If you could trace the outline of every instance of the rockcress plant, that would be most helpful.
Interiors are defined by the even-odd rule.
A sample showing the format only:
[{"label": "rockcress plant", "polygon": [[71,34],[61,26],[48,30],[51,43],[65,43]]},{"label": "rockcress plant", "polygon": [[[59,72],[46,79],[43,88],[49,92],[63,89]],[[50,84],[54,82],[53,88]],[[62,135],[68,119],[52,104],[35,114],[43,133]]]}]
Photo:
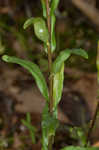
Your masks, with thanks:
[{"label": "rockcress plant", "polygon": [[[44,50],[48,57],[49,81],[49,88],[43,74],[40,69],[38,65],[30,61],[25,60],[12,56],[4,55],[2,58],[5,62],[18,64],[28,70],[32,75],[36,82],[37,86],[44,97],[46,102],[42,115],[42,125],[41,123],[42,129],[42,150],[52,150],[53,148],[54,138],[56,130],[57,129],[59,124],[58,120],[57,111],[58,105],[61,99],[63,87],[64,75],[64,62],[73,54],[81,56],[86,59],[88,59],[88,56],[86,52],[82,49],[69,49],[61,50],[61,51],[54,61],[52,63],[53,52],[54,54],[56,49],[55,30],[55,23],[56,19],[55,14],[55,10],[57,9],[59,2],[59,0],[41,0],[42,7],[43,11],[43,17],[31,18],[28,19],[24,24],[24,29],[25,29],[31,25],[33,26],[36,37],[40,40],[41,40],[44,46]],[[68,146],[60,150],[96,150],[96,148],[89,148],[72,146],[68,147]],[[32,137],[33,141],[35,140]]]}]

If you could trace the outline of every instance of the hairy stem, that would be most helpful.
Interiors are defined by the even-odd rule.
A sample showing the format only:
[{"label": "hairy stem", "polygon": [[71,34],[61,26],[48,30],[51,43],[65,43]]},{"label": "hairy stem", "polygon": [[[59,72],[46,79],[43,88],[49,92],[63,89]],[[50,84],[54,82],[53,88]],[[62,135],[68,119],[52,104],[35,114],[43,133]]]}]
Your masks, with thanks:
[{"label": "hairy stem", "polygon": [[[48,56],[48,60],[49,74],[49,95],[50,99],[49,108],[50,114],[53,115],[53,83],[52,68],[52,59],[51,44],[51,25],[50,10],[50,1],[48,0],[46,0],[46,8],[47,12],[46,10],[47,16],[47,23],[49,35],[49,40],[47,44]],[[52,150],[52,148],[54,140],[54,136],[50,136],[49,138],[48,145],[48,150]]]}]

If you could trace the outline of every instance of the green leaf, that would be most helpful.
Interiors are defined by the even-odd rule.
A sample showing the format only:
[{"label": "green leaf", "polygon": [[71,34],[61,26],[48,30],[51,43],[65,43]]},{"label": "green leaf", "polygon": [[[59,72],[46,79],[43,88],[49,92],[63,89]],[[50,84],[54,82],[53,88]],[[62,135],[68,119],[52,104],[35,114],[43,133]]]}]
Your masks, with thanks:
[{"label": "green leaf", "polygon": [[36,18],[34,24],[34,30],[37,37],[41,40],[46,43],[47,42],[48,42],[49,35],[48,32],[45,22],[42,18]]},{"label": "green leaf", "polygon": [[52,15],[58,6],[59,2],[59,0],[52,0],[51,7],[51,13]]},{"label": "green leaf", "polygon": [[73,49],[71,50],[71,54],[73,54],[81,56],[86,59],[88,59],[88,55],[86,51],[80,48],[81,49]]},{"label": "green leaf", "polygon": [[44,110],[43,109],[42,120],[42,143],[43,147],[42,150],[48,150],[48,143],[49,137],[53,135],[54,136],[55,136],[55,132],[59,124],[58,120],[53,116],[50,115],[49,111],[48,104],[46,104]]},{"label": "green leaf", "polygon": [[83,148],[85,147],[72,146],[68,146],[60,150],[99,150],[99,147],[87,147]]},{"label": "green leaf", "polygon": [[63,62],[67,60],[71,55],[71,54],[75,54],[83,57],[86,59],[88,59],[88,55],[86,51],[82,49],[67,49],[65,50],[60,52],[60,53],[56,59],[53,64],[53,68],[51,69],[53,69],[53,73],[56,73],[60,71],[61,67]]},{"label": "green leaf", "polygon": [[25,29],[31,25],[35,24],[34,23],[34,18],[32,17],[28,19],[27,19],[24,24],[23,27]]},{"label": "green leaf", "polygon": [[7,55],[5,55],[1,58],[6,62],[19,64],[20,65],[26,69],[31,73],[34,78],[39,89],[42,94],[45,98],[45,99],[49,101],[48,90],[48,88],[46,82],[42,73],[37,65],[32,62],[25,60],[23,60],[13,56],[12,57]]},{"label": "green leaf", "polygon": [[26,29],[29,25],[33,24],[34,26],[34,30],[35,34],[37,37],[39,39],[45,43],[47,43],[49,38],[49,35],[48,30],[46,26],[46,24],[44,20],[45,19],[43,19],[39,17],[37,18],[31,18],[27,20],[24,24],[24,29]]},{"label": "green leaf", "polygon": [[53,0],[51,4],[51,10],[50,14],[51,16],[51,49],[52,53],[56,48],[56,44],[55,33],[55,23],[56,19],[54,13],[58,5],[59,1],[60,0]]},{"label": "green leaf", "polygon": [[48,30],[47,29],[45,21],[41,18],[35,18],[34,23],[34,30],[35,34],[38,38],[39,39],[44,42],[47,43],[49,38]]},{"label": "green leaf", "polygon": [[61,98],[62,94],[63,87],[64,73],[64,64],[63,62],[60,72],[58,72],[54,75],[53,80],[53,95],[54,103],[54,107],[55,109],[58,104]]},{"label": "green leaf", "polygon": [[56,44],[55,33],[55,23],[56,19],[54,14],[52,15],[51,16],[51,49],[52,53],[56,48]]},{"label": "green leaf", "polygon": [[41,0],[41,2],[43,10],[43,17],[46,18],[46,5],[45,0]]},{"label": "green leaf", "polygon": [[53,73],[55,73],[59,72],[63,62],[69,58],[70,56],[71,55],[69,50],[67,50],[60,52],[60,53],[56,59],[53,64]]},{"label": "green leaf", "polygon": [[27,112],[26,116],[27,122],[31,123],[29,122],[31,122],[31,117],[29,112]]}]

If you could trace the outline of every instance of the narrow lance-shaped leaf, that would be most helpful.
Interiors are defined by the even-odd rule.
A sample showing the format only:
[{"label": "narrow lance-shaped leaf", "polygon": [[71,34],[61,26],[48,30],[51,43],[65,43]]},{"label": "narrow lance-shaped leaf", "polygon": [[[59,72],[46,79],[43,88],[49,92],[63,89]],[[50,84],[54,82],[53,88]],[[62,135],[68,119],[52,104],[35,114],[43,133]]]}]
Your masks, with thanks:
[{"label": "narrow lance-shaped leaf", "polygon": [[61,68],[60,72],[58,72],[54,75],[53,80],[53,94],[54,104],[54,108],[56,108],[61,98],[62,94],[63,87],[64,73],[64,62],[61,67]]},{"label": "narrow lance-shaped leaf", "polygon": [[46,5],[45,0],[41,0],[41,2],[43,10],[43,17],[46,18]]},{"label": "narrow lance-shaped leaf", "polygon": [[68,50],[66,51],[64,51],[60,52],[60,53],[56,59],[53,64],[53,68],[51,69],[53,69],[53,73],[55,73],[59,72],[63,62],[69,58],[71,54],[70,53]]},{"label": "narrow lance-shaped leaf", "polygon": [[71,55],[71,54],[75,54],[83,57],[86,59],[88,59],[88,55],[86,51],[82,49],[67,49],[65,50],[60,52],[60,53],[56,59],[53,64],[53,68],[51,69],[53,69],[53,73],[56,73],[60,71],[61,67],[63,62],[67,60]]},{"label": "narrow lance-shaped leaf", "polygon": [[28,19],[27,19],[24,24],[23,27],[25,29],[31,25],[35,24],[34,23],[34,18],[32,17]]},{"label": "narrow lance-shaped leaf", "polygon": [[52,53],[56,48],[56,44],[55,33],[55,20],[56,22],[55,14],[54,14],[59,2],[59,0],[52,0],[51,5],[51,9],[50,13],[51,19],[51,49]]},{"label": "narrow lance-shaped leaf", "polygon": [[32,62],[25,60],[23,60],[13,56],[13,57],[6,55],[5,54],[2,58],[5,62],[14,63],[18,64],[25,68],[26,69],[31,73],[35,80],[38,87],[40,91],[47,101],[49,100],[48,92],[48,88],[46,82],[42,73],[37,65]]},{"label": "narrow lance-shaped leaf", "polygon": [[85,147],[73,146],[67,146],[67,147],[60,149],[63,150],[99,150],[99,147]]},{"label": "narrow lance-shaped leaf", "polygon": [[52,14],[51,17],[51,49],[52,53],[56,48],[56,44],[55,33],[55,23],[56,19],[54,14]]},{"label": "narrow lance-shaped leaf", "polygon": [[51,7],[51,14],[54,13],[54,12],[58,6],[59,2],[59,0],[52,0]]},{"label": "narrow lance-shaped leaf", "polygon": [[80,56],[86,59],[88,59],[88,55],[86,51],[80,48],[78,49],[71,49],[71,54],[79,55]]},{"label": "narrow lance-shaped leaf", "polygon": [[48,30],[46,25],[45,20],[39,17],[35,18],[29,18],[24,24],[24,28],[25,30],[28,26],[33,25],[34,25],[34,30],[35,34],[37,37],[39,39],[45,43],[47,43],[49,38],[49,35]]}]

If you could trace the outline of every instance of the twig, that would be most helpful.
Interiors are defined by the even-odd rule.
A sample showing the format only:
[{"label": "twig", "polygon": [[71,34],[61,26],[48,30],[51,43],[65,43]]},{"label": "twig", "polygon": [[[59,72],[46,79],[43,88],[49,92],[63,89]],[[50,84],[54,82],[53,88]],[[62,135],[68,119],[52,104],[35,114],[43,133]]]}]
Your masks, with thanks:
[{"label": "twig", "polygon": [[[94,128],[97,117],[99,109],[99,102],[98,100],[95,113],[92,121],[89,129],[88,132],[86,141],[86,145],[85,146],[89,145],[88,144],[89,139],[93,129]],[[97,72],[98,76],[99,76],[99,41],[98,41],[97,54],[96,64],[97,68]],[[99,82],[99,77],[98,78],[98,84]]]},{"label": "twig", "polygon": [[92,121],[87,135],[86,145],[84,146],[88,146],[89,139],[91,135],[93,129],[95,125],[96,120],[99,109],[99,103],[98,101],[95,113]]}]

